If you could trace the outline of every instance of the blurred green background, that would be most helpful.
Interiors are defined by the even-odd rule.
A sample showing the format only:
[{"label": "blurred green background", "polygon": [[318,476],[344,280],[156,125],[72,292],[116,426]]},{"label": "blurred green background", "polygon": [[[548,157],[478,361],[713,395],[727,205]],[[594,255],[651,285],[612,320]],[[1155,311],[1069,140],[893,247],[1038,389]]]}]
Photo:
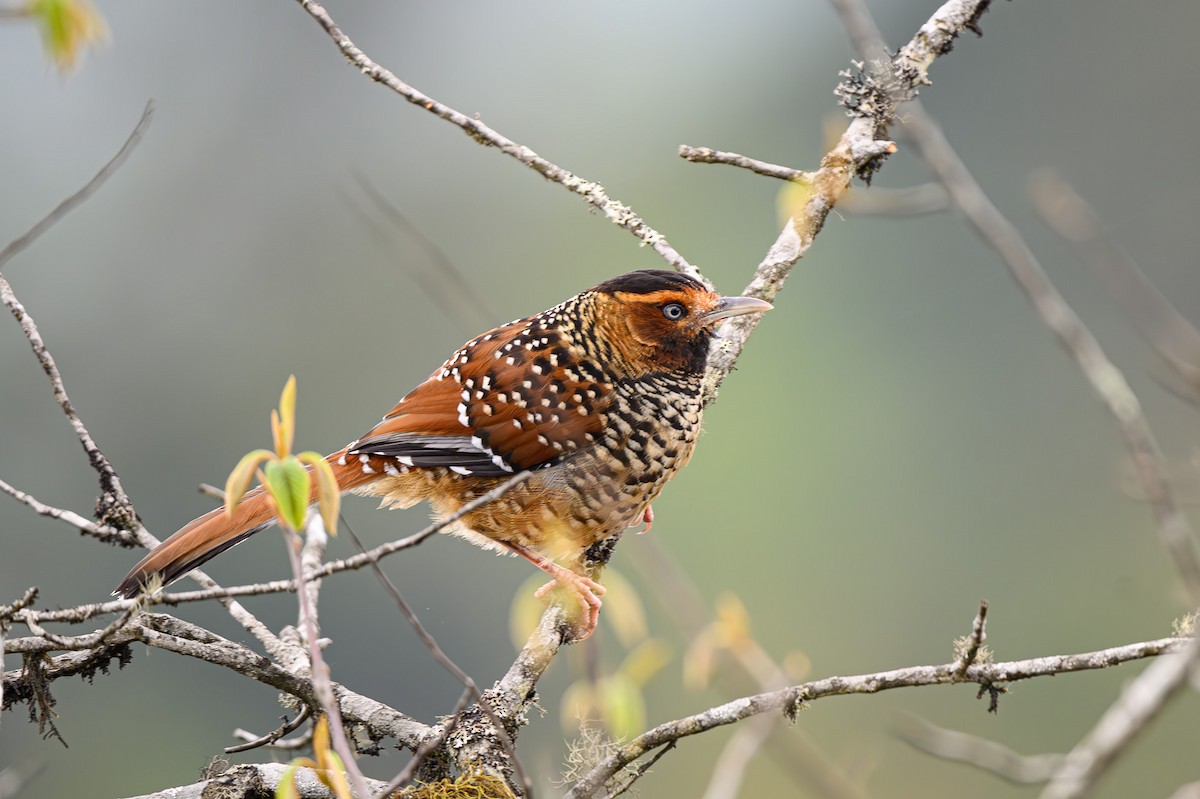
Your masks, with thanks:
[{"label": "blurred green background", "polygon": [[[294,2],[100,3],[112,40],[67,78],[52,71],[29,24],[0,25],[0,243],[14,238],[93,174],[127,135],[149,97],[158,111],[145,143],[101,192],[5,269],[57,359],[72,397],[151,529],[161,537],[212,506],[195,485],[221,481],[244,451],[268,443],[267,417],[289,372],[299,377],[299,447],[331,451],[361,433],[463,340],[493,324],[542,309],[613,274],[662,262],[566,192],[361,77]],[[657,503],[653,545],[668,551],[704,595],[703,615],[728,591],[745,603],[759,643],[776,659],[803,652],[815,677],[946,661],[984,596],[991,601],[990,643],[1000,660],[1088,650],[1166,635],[1186,604],[1147,508],[1120,488],[1126,455],[1113,422],[998,262],[951,213],[902,221],[834,215],[725,385],[693,463]],[[730,168],[687,164],[673,154],[680,143],[717,147],[803,168],[816,166],[838,76],[853,54],[825,2],[538,2],[334,3],[329,11],[367,53],[417,87],[605,187],[633,207],[728,293],[739,291],[777,233],[777,182]],[[923,98],[997,203],[1022,229],[1056,281],[1133,383],[1170,459],[1183,464],[1196,449],[1198,412],[1159,386],[1154,357],[1092,271],[1037,221],[1024,190],[1030,169],[1052,165],[1074,184],[1184,314],[1200,321],[1200,280],[1195,267],[1196,3],[1062,2],[995,4],[982,28],[936,64]],[[189,782],[240,726],[264,733],[278,724],[274,692],[198,662],[140,649],[132,666],[90,685],[57,683],[58,726],[71,747],[41,740],[20,709],[4,718],[0,767],[45,768],[23,797],[129,795]],[[874,797],[1029,796],[1036,792],[910,750],[891,733],[903,711],[1031,753],[1069,750],[1141,665],[1016,685],[992,717],[970,686],[818,701],[797,725]],[[530,573],[527,565],[441,537],[384,564],[446,651],[483,685],[496,679],[513,658],[506,610]],[[336,679],[427,721],[451,709],[459,692],[366,574],[327,581],[321,616]],[[51,504],[89,514],[96,483],[19,329],[0,319],[0,477]],[[137,555],[96,545],[0,496],[0,602],[37,583],[48,607],[103,600]],[[683,687],[684,636],[645,569],[652,543],[628,536],[613,565],[632,580],[673,659],[644,688],[649,724],[682,716],[756,689],[742,677],[706,690]],[[1100,797],[1163,796],[1200,775],[1195,694],[1175,703],[1103,782]],[[367,223],[355,172],[365,174],[469,279],[490,313],[454,312],[422,289],[419,275],[437,267],[410,235]],[[558,716],[561,691],[583,673],[578,653],[553,665],[521,750],[542,796],[553,796],[565,749]],[[729,730],[686,740],[641,782],[646,796],[699,796]],[[226,585],[282,576],[287,568],[278,536],[266,533],[213,563],[210,573]],[[376,513],[368,500],[349,500],[346,516],[369,544],[423,527],[422,511]],[[783,760],[762,756],[752,765],[743,796],[815,796]],[[906,43],[936,2],[874,2],[889,45]],[[928,178],[904,149],[888,162],[876,186],[908,186]],[[240,641],[245,634],[211,606],[177,611]],[[247,603],[276,627],[295,617],[292,597]],[[625,654],[602,620],[595,656],[611,670]],[[404,757],[363,761],[369,775],[389,779]],[[339,537],[330,555],[349,555],[353,545]]]}]

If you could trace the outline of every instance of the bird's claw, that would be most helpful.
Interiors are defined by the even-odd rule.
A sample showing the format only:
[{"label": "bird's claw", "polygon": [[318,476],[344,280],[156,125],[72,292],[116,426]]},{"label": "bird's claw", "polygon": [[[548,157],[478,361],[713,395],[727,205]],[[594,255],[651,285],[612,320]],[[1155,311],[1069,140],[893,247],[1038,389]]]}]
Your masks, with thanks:
[{"label": "bird's claw", "polygon": [[555,574],[555,579],[545,584],[535,592],[535,597],[549,604],[551,593],[560,587],[577,598],[587,617],[586,622],[575,628],[575,642],[586,640],[593,633],[597,626],[602,603],[600,598],[605,595],[607,588],[586,576],[565,569]]}]

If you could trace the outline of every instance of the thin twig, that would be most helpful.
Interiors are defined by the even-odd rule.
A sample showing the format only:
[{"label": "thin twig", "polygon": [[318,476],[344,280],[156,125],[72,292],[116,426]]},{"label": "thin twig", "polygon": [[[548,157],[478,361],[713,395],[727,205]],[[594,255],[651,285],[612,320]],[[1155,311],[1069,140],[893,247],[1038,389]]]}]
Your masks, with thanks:
[{"label": "thin twig", "polygon": [[611,792],[602,799],[614,799],[629,790],[635,782],[647,773],[660,759],[677,746],[677,741],[671,741],[646,762],[639,765],[635,771],[631,774]]},{"label": "thin twig", "polygon": [[[343,723],[339,705],[335,696],[329,668],[322,656],[315,605],[316,593],[309,590],[301,548],[308,549],[301,541],[298,533],[289,526],[282,525],[289,559],[298,588],[297,593],[301,628],[306,639],[313,692],[328,722],[331,745],[342,760],[355,795],[366,798],[370,795],[365,780],[352,751]],[[314,537],[319,540],[327,538],[320,513],[310,513],[306,528],[306,537]]]},{"label": "thin twig", "polygon": [[79,636],[64,636],[49,632],[30,619],[27,613],[19,611],[15,618],[28,627],[30,632],[51,644],[59,651],[76,651],[100,647],[126,626],[142,607],[135,602],[106,626],[95,632]]},{"label": "thin twig", "polygon": [[766,741],[774,730],[779,719],[766,715],[760,715],[740,725],[722,749],[715,762],[702,799],[726,799],[739,796],[744,778],[755,756],[761,752]]},{"label": "thin twig", "polygon": [[[464,686],[465,690],[489,718],[513,769],[525,790],[525,795],[530,796],[532,792],[532,782],[517,755],[514,744],[506,729],[504,721],[489,707],[473,678],[462,669],[446,654],[389,577],[382,571],[377,562],[372,562],[371,567],[375,575],[422,642],[439,664]],[[389,790],[395,790],[408,781],[435,746],[425,748],[424,744],[407,767],[389,783]],[[440,747],[442,742],[451,734],[465,707],[455,710],[453,719],[437,737],[441,739],[436,746]],[[345,525],[357,548],[365,552],[363,545],[350,527]],[[502,487],[506,491],[517,485],[510,480]]]},{"label": "thin twig", "polygon": [[609,197],[602,185],[581,178],[543,158],[527,147],[509,139],[474,117],[468,116],[431,98],[404,82],[394,74],[369,58],[336,24],[324,8],[312,0],[297,0],[306,12],[321,26],[348,61],[371,80],[387,87],[408,101],[455,125],[477,142],[493,147],[584,199],[588,204],[602,212],[611,222],[633,234],[645,246],[649,246],[674,268],[703,281],[703,275],[670,245],[662,234],[652,228],[626,205]]},{"label": "thin twig", "polygon": [[[71,651],[42,660],[38,678],[46,682],[79,675],[94,677],[98,667],[112,659],[129,657],[128,643],[140,641],[150,646],[201,660],[230,670],[293,696],[306,704],[317,705],[309,678],[299,676],[243,645],[230,641],[203,628],[164,614],[143,614],[111,636],[102,650]],[[378,701],[354,692],[342,686],[335,686],[344,717],[374,740],[392,736],[405,747],[414,750],[432,734],[430,727]],[[53,653],[58,647],[37,636],[5,640],[5,652],[11,654]],[[22,692],[28,694],[28,676],[24,668],[4,672],[5,702],[21,701]]]},{"label": "thin twig", "polygon": [[[89,462],[100,476],[100,495],[97,501],[97,515],[103,523],[126,529],[134,530],[140,526],[132,504],[111,464],[98,447],[78,415],[65,389],[62,377],[34,322],[16,296],[7,280],[0,274],[0,299],[18,321],[40,364],[50,380],[55,398],[87,454]],[[26,232],[0,251],[0,269],[8,261],[90,196],[121,166],[140,140],[153,114],[153,102],[148,102],[137,124],[116,155],[83,187],[61,203]]]},{"label": "thin twig", "polygon": [[1151,282],[1131,256],[1109,235],[1091,207],[1062,177],[1049,170],[1039,170],[1029,178],[1029,190],[1034,206],[1045,222],[1063,237],[1080,247],[1087,260],[1101,274],[1115,299],[1121,303],[1138,329],[1186,383],[1190,391],[1190,400],[1195,404],[1200,383],[1200,333]]},{"label": "thin twig", "polygon": [[1120,696],[1105,712],[1095,726],[1074,748],[1055,772],[1041,795],[1042,799],[1077,799],[1091,794],[1096,783],[1127,747],[1161,712],[1172,698],[1185,688],[1192,675],[1200,673],[1200,638],[1192,638],[1181,652],[1156,659],[1139,676],[1127,683]]},{"label": "thin twig", "polygon": [[1137,397],[1121,371],[1109,359],[1089,329],[1061,295],[1014,226],[991,202],[936,125],[928,117],[917,104],[907,109],[907,130],[921,156],[943,181],[956,205],[979,235],[997,251],[1046,324],[1058,336],[1116,422],[1137,466],[1145,495],[1151,498],[1161,541],[1170,554],[1193,606],[1200,605],[1200,557],[1197,553],[1195,533],[1180,509],[1166,477],[1160,447],[1145,417]]},{"label": "thin twig", "polygon": [[27,506],[40,515],[59,520],[104,543],[114,543],[124,547],[134,547],[139,545],[139,540],[133,533],[106,525],[98,525],[69,510],[58,508],[44,504],[26,492],[22,491],[0,479],[0,492],[6,493]]},{"label": "thin twig", "polygon": [[730,165],[751,171],[758,174],[787,181],[806,183],[811,182],[812,175],[804,171],[755,159],[735,153],[716,150],[705,147],[695,147],[688,145],[680,145],[677,155],[693,163]]},{"label": "thin twig", "polygon": [[[1146,496],[1151,497],[1161,539],[1175,563],[1193,606],[1200,605],[1200,556],[1197,552],[1195,533],[1179,509],[1166,477],[1161,452],[1136,396],[1120,370],[1108,358],[1094,336],[1056,288],[1019,232],[989,199],[967,167],[918,100],[905,104],[905,135],[945,187],[956,206],[977,234],[997,252],[1046,324],[1056,334],[1116,420],[1127,447],[1131,450]],[[872,58],[884,48],[878,30],[862,0],[833,0],[854,42],[866,58]],[[915,65],[923,56],[909,52]]]},{"label": "thin twig", "polygon": [[986,621],[989,606],[987,600],[981,600],[978,612],[974,620],[971,633],[966,640],[962,650],[962,654],[959,660],[960,666],[960,674],[965,672],[969,667],[975,663],[986,640]]},{"label": "thin twig", "polygon": [[[533,472],[525,471],[465,505],[456,512],[410,536],[383,544],[354,556],[326,563],[308,573],[310,578],[317,579],[341,572],[371,566],[388,555],[414,547],[476,509],[494,500],[531,477]],[[228,601],[235,597],[255,596],[296,591],[297,584],[294,578],[247,585],[222,588],[197,569],[187,575],[202,585],[211,586],[198,591],[182,592],[159,592],[144,599],[148,606],[159,605],[171,606],[214,599]],[[38,611],[27,611],[35,622],[57,622],[78,623],[102,614],[124,611],[133,600],[114,600],[109,602],[88,604],[65,609]],[[279,640],[272,633],[273,645]],[[240,604],[234,603],[235,607],[244,609]]]},{"label": "thin twig", "polygon": [[[823,158],[820,166],[804,184],[808,192],[795,210],[744,290],[744,295],[772,301],[781,290],[795,264],[806,254],[829,214],[846,194],[854,176],[872,173],[888,155],[896,151],[895,144],[881,138],[894,121],[895,100],[876,95],[870,109],[860,104],[853,109],[854,118],[834,147]],[[936,11],[908,44],[889,60],[894,86],[899,95],[910,95],[922,82],[928,82],[927,71],[934,59],[950,50],[955,39],[963,30],[974,27],[991,0],[950,0]],[[762,315],[748,315],[727,321],[710,353],[703,394],[706,403],[715,399],[719,386],[730,372]],[[845,105],[857,97],[852,93],[866,84],[861,81],[842,95]]]},{"label": "thin twig", "polygon": [[[706,609],[707,602],[703,595],[657,538],[648,536],[639,539],[639,556],[632,562],[646,584],[687,638],[694,638],[710,626],[711,617]],[[840,768],[800,726],[770,740],[775,764],[791,771],[794,779],[808,783],[810,792],[828,799],[864,799],[867,793]],[[771,660],[755,641],[753,651],[733,659],[749,676],[759,681],[762,690],[772,690],[787,683],[783,670]],[[720,671],[714,676],[725,685],[734,685],[736,680]],[[777,682],[765,682],[779,677]]]},{"label": "thin twig", "polygon": [[401,787],[412,781],[428,756],[438,749],[442,747],[449,735],[453,732],[466,709],[475,698],[478,691],[472,691],[472,687],[466,687],[460,696],[449,721],[441,725],[437,732],[421,743],[408,763],[387,785],[381,793],[382,799],[389,797]]},{"label": "thin twig", "polygon": [[0,629],[3,629],[7,622],[11,620],[17,612],[25,609],[36,600],[39,590],[36,586],[31,586],[24,591],[20,598],[7,605],[0,605]]},{"label": "thin twig", "polygon": [[365,175],[356,171],[353,176],[360,189],[393,226],[415,241],[428,256],[435,268],[430,270],[410,266],[403,258],[399,263],[419,282],[426,292],[441,308],[454,316],[464,327],[474,328],[498,317],[483,298],[473,282],[462,273],[447,254],[415,224]]},{"label": "thin twig", "polygon": [[265,746],[275,746],[284,737],[300,727],[311,715],[311,708],[307,705],[303,705],[295,718],[289,721],[284,718],[284,722],[280,727],[264,736],[258,737],[252,735],[243,730],[235,730],[235,736],[244,737],[248,739],[246,743],[224,748],[223,753],[228,754],[240,753]]},{"label": "thin twig", "polygon": [[970,666],[964,674],[959,674],[957,661],[934,666],[918,666],[850,677],[832,677],[809,682],[779,690],[736,699],[694,715],[664,723],[634,738],[596,766],[573,786],[563,799],[582,799],[593,796],[616,771],[669,741],[693,735],[763,713],[781,710],[791,716],[803,705],[825,697],[874,693],[904,687],[974,683],[987,688],[1013,682],[1071,672],[1100,669],[1182,650],[1191,644],[1194,639],[1171,637],[1091,652]]},{"label": "thin twig", "polygon": [[[1200,604],[1200,564],[1194,532],[1179,508],[1166,477],[1161,452],[1134,393],[1120,370],[1109,360],[1097,340],[1055,287],[1013,224],[994,206],[940,130],[915,100],[905,108],[906,134],[978,235],[997,251],[1048,327],[1057,335],[1115,419],[1137,466],[1145,495],[1151,498],[1162,542],[1174,561],[1193,605]],[[1059,798],[1085,795],[1116,756],[1182,686],[1192,665],[1200,658],[1200,643],[1191,643],[1188,658],[1165,658],[1151,665],[1109,710],[1093,732],[1075,747],[1042,796]],[[870,57],[881,48],[879,34],[861,0],[835,0],[836,7],[851,10],[842,17],[863,52]]]},{"label": "thin twig", "polygon": [[958,731],[942,728],[916,716],[905,716],[896,730],[896,735],[907,744],[926,753],[945,760],[964,763],[989,772],[1016,784],[1043,784],[1063,762],[1063,756],[1058,754],[1026,756],[998,743]]},{"label": "thin twig", "polygon": [[118,151],[84,186],[62,201],[52,210],[23,234],[12,241],[0,251],[0,270],[14,256],[28,247],[39,237],[77,207],[84,202],[102,186],[106,180],[120,168],[140,142],[153,117],[155,105],[151,99],[146,105],[138,122]]}]

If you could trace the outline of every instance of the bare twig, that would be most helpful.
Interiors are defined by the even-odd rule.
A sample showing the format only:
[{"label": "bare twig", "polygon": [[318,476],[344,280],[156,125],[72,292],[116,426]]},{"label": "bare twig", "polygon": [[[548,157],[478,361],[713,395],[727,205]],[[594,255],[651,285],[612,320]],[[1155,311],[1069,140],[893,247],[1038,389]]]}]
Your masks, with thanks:
[{"label": "bare twig", "polygon": [[197,486],[197,490],[203,495],[223,502],[225,497],[225,493],[224,489],[207,483],[201,483]]},{"label": "bare twig", "polygon": [[223,753],[228,754],[238,753],[265,746],[277,747],[284,737],[300,727],[311,715],[311,708],[305,704],[294,719],[290,721],[284,720],[280,727],[264,736],[255,736],[243,730],[235,730],[235,736],[247,739],[246,743],[224,748]]},{"label": "bare twig", "polygon": [[1108,708],[1096,725],[1074,748],[1055,772],[1041,795],[1043,799],[1072,799],[1089,795],[1098,780],[1132,741],[1162,710],[1171,698],[1186,686],[1190,677],[1200,669],[1200,638],[1192,638],[1181,652],[1159,658],[1152,663],[1136,678],[1127,684],[1116,702]]},{"label": "bare twig", "polygon": [[965,672],[969,667],[975,663],[986,640],[986,633],[985,629],[989,603],[984,599],[980,603],[979,610],[972,626],[972,631],[965,641],[959,661],[960,665],[960,674]]},{"label": "bare twig", "polygon": [[1193,606],[1200,605],[1200,557],[1197,553],[1194,531],[1178,506],[1164,472],[1162,453],[1136,396],[1120,370],[1109,359],[1089,329],[1063,298],[1014,226],[992,204],[939,129],[917,105],[907,109],[907,128],[918,151],[947,187],[952,198],[976,232],[997,251],[1046,324],[1058,336],[1116,422],[1138,468],[1145,495],[1150,498],[1162,542],[1171,555]]},{"label": "bare twig", "polygon": [[[298,533],[289,526],[283,525],[285,544],[298,588],[297,592],[301,627],[307,644],[313,693],[328,722],[331,745],[342,760],[355,793],[362,798],[370,795],[361,770],[354,756],[344,727],[339,705],[335,696],[328,666],[321,655],[316,610],[317,592],[315,586],[311,591],[305,572],[305,560],[301,554],[302,543]],[[306,526],[306,538],[316,540],[314,545],[303,544],[306,556],[310,559],[315,552],[318,559],[327,538],[320,513],[310,513]]]},{"label": "bare twig", "polygon": [[35,585],[27,588],[20,598],[7,605],[0,605],[0,630],[4,629],[6,625],[14,616],[17,612],[25,609],[35,601],[38,594],[38,589]]},{"label": "bare twig", "polygon": [[[467,278],[441,248],[404,214],[370,179],[360,172],[354,172],[355,182],[370,201],[394,227],[416,242],[433,263],[434,268],[430,270],[411,265],[404,258],[399,262],[417,281],[434,302],[466,328],[473,328],[498,318],[485,301],[472,281]],[[364,211],[360,211],[368,223],[376,226]],[[395,248],[387,247],[389,252]]]},{"label": "bare twig", "polygon": [[1085,653],[971,666],[961,675],[957,661],[935,666],[919,666],[850,677],[832,677],[734,700],[694,715],[664,723],[635,738],[597,765],[573,786],[563,799],[582,799],[593,796],[617,770],[670,741],[693,735],[763,713],[782,710],[791,715],[803,704],[826,697],[857,694],[871,694],[903,687],[973,683],[988,688],[1001,684],[1077,671],[1100,669],[1181,650],[1191,644],[1192,640],[1172,637]]},{"label": "bare twig", "polygon": [[643,776],[664,756],[676,747],[677,742],[672,741],[657,752],[654,756],[644,763],[639,765],[636,770],[602,799],[614,799],[629,790],[635,782]]},{"label": "bare twig", "polygon": [[124,628],[141,608],[140,603],[134,602],[105,627],[95,632],[79,636],[64,636],[49,632],[30,619],[28,613],[19,613],[18,619],[28,627],[31,632],[53,646],[58,651],[78,651],[98,648],[112,639],[117,632]]},{"label": "bare twig", "polygon": [[1045,782],[1063,762],[1062,754],[1024,756],[998,743],[961,732],[942,728],[916,716],[906,716],[896,731],[897,737],[915,748],[939,758],[967,764],[992,773],[1008,781],[1020,784],[1039,784]]},{"label": "bare twig", "polygon": [[312,0],[297,0],[304,9],[325,31],[347,60],[371,80],[387,87],[408,101],[455,125],[477,142],[493,147],[582,198],[615,224],[631,233],[661,256],[668,264],[680,271],[702,280],[700,273],[669,244],[663,235],[649,226],[627,206],[609,197],[601,184],[585,180],[543,158],[527,147],[509,139],[474,117],[467,116],[437,101],[405,83],[394,74],[372,60],[345,35],[322,6]]},{"label": "bare twig", "polygon": [[[531,477],[533,473],[526,471],[518,474],[505,483],[466,504],[456,512],[410,536],[390,542],[342,560],[328,562],[308,572],[310,579],[318,579],[340,572],[369,566],[386,556],[417,545],[479,507],[494,500]],[[294,578],[226,588],[220,587],[198,569],[187,575],[207,588],[198,591],[166,593],[161,592],[145,598],[146,605],[175,605],[215,599],[227,601],[234,597],[254,596],[295,591],[297,584]],[[133,600],[114,600],[109,602],[88,604],[65,609],[38,611],[25,611],[34,622],[55,622],[78,623],[96,616],[125,610]],[[271,642],[267,649],[274,654],[279,645],[278,638],[264,627],[256,627],[251,632],[261,639],[264,631]],[[233,603],[234,609],[239,609],[250,617],[236,616],[244,625],[255,621],[240,604]]]},{"label": "bare twig", "polygon": [[1030,177],[1030,191],[1035,207],[1046,222],[1062,236],[1080,247],[1088,261],[1101,273],[1115,298],[1122,304],[1139,330],[1187,384],[1194,403],[1200,388],[1200,333],[1151,282],[1131,256],[1108,234],[1092,209],[1059,175],[1048,170],[1040,170]]},{"label": "bare twig", "polygon": [[444,745],[449,735],[453,732],[466,709],[479,693],[467,686],[461,695],[449,720],[442,725],[418,747],[410,761],[404,767],[387,785],[380,796],[389,797],[402,786],[406,785],[415,777],[429,755]]},{"label": "bare twig", "polygon": [[[939,129],[916,101],[906,107],[906,134],[946,188],[950,196],[980,237],[998,252],[1047,325],[1057,335],[1116,420],[1138,468],[1144,494],[1151,499],[1163,544],[1172,556],[1193,605],[1200,604],[1200,561],[1192,528],[1180,511],[1165,476],[1160,450],[1133,391],[1122,374],[1106,355],[1095,338],[1054,286],[1014,226],[993,205]],[[1095,730],[1077,746],[1055,775],[1043,796],[1051,797],[1083,796],[1134,735],[1160,710],[1164,702],[1184,684],[1200,645],[1192,642],[1186,658],[1165,658],[1151,665],[1112,706]],[[860,0],[834,0],[839,7],[853,10],[842,15],[862,50],[869,55],[878,51],[879,34]]]},{"label": "bare twig", "polygon": [[84,186],[62,201],[45,216],[23,234],[12,241],[0,251],[0,270],[14,256],[28,247],[39,237],[69,213],[85,201],[103,185],[106,180],[120,168],[140,142],[153,117],[154,105],[152,99],[146,105],[138,122],[118,151]]},{"label": "bare twig", "polygon": [[[928,82],[927,71],[934,58],[949,51],[956,37],[965,29],[973,29],[991,0],[951,0],[939,8],[908,44],[890,62],[892,97],[864,79],[850,79],[838,91],[855,117],[835,146],[823,157],[820,168],[809,176],[807,198],[798,205],[742,294],[771,301],[778,295],[794,265],[805,255],[833,207],[845,196],[855,175],[869,175],[896,146],[882,137],[893,122],[896,97],[909,96],[921,83]],[[705,402],[714,400],[719,386],[731,370],[762,315],[748,315],[726,322],[710,354],[704,392]],[[869,96],[870,102],[863,99],[863,92]]]},{"label": "bare twig", "polygon": [[105,543],[115,543],[124,547],[133,547],[139,544],[138,538],[131,532],[105,525],[98,525],[71,511],[50,506],[40,502],[29,494],[14,487],[0,479],[0,492],[6,493],[27,506],[40,515],[56,519],[74,527],[82,533]]},{"label": "bare twig", "polygon": [[[296,697],[306,704],[317,705],[310,679],[282,667],[242,644],[231,641],[201,627],[165,614],[141,614],[108,637],[105,649],[140,641],[151,646],[202,660],[231,670]],[[430,734],[430,728],[377,701],[350,691],[343,686],[333,686],[343,717],[352,725],[361,725],[372,738],[393,737],[407,748],[414,749]],[[58,655],[42,666],[41,676],[46,682],[81,673],[95,673],[96,665],[89,666],[97,652],[85,651]],[[63,649],[39,635],[6,640],[4,652],[16,654],[49,653]],[[5,701],[20,701],[21,690],[26,678],[21,669],[4,673]],[[11,689],[17,689],[14,700],[9,699]]]},{"label": "bare twig", "polygon": [[[1200,605],[1200,560],[1192,527],[1180,511],[1166,477],[1160,450],[1135,394],[1120,370],[1111,362],[1092,333],[1058,291],[1014,225],[995,207],[924,107],[915,100],[905,105],[905,134],[947,190],[953,202],[980,238],[996,251],[1044,321],[1058,337],[1114,418],[1136,463],[1146,496],[1151,498],[1162,542],[1173,558],[1193,606]],[[881,38],[862,0],[833,0],[858,47],[869,59],[882,50]],[[928,44],[942,36],[941,26],[926,24],[918,38],[900,51],[898,58],[907,58],[910,67],[922,70]],[[965,12],[956,12],[957,18],[966,18]],[[968,23],[974,26],[977,14]]]},{"label": "bare twig", "polygon": [[[748,720],[737,729],[723,748],[716,760],[702,799],[726,799],[739,796],[745,774],[753,759],[762,749],[766,741],[774,730],[779,719],[763,714]],[[656,754],[656,759],[665,753],[665,749]],[[672,746],[677,742],[673,741],[667,746]]]},{"label": "bare twig", "polygon": [[[8,281],[0,274],[0,299],[18,321],[40,364],[50,380],[55,398],[85,450],[91,465],[100,475],[100,495],[97,501],[97,514],[102,523],[133,530],[140,526],[132,504],[111,464],[98,447],[78,415],[65,389],[62,377],[33,320],[16,297]],[[140,140],[153,115],[153,104],[148,102],[139,121],[116,155],[81,189],[66,199],[25,233],[0,251],[0,267],[91,195],[114,172],[121,166]]]},{"label": "bare twig", "polygon": [[714,164],[725,164],[748,170],[758,174],[783,180],[805,183],[811,182],[812,175],[804,171],[754,159],[735,153],[716,150],[705,147],[693,147],[689,145],[680,145],[678,152],[679,156],[693,163]]},{"label": "bare twig", "polygon": [[[465,692],[489,718],[512,767],[525,790],[525,795],[529,796],[532,791],[532,782],[517,755],[514,744],[506,729],[505,721],[496,715],[486,702],[473,678],[462,669],[446,654],[389,577],[382,570],[376,561],[370,564],[375,575],[422,642],[439,664],[464,686]],[[466,706],[460,701],[461,707],[456,709],[451,719],[433,740],[423,743],[411,762],[389,783],[389,792],[405,784],[420,767],[424,758],[441,745],[453,731]],[[365,552],[363,545],[347,524],[347,529],[357,547]],[[517,484],[510,480],[500,487],[507,491]]]}]

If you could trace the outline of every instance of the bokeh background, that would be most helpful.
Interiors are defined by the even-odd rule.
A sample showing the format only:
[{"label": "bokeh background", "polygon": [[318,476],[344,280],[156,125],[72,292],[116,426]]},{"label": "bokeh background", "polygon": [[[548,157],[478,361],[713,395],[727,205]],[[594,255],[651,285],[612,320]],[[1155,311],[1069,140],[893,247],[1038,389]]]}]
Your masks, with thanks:
[{"label": "bokeh background", "polygon": [[[0,241],[11,240],[87,179],[118,147],[151,97],[158,112],[143,145],[101,192],[8,266],[6,276],[41,328],[80,411],[152,530],[162,536],[211,506],[196,484],[222,481],[241,453],[268,443],[267,415],[289,373],[299,377],[299,446],[330,451],[361,433],[464,339],[490,325],[539,310],[620,271],[661,266],[656,256],[559,188],[361,77],[294,2],[100,3],[112,40],[66,78],[51,69],[29,24],[0,25]],[[709,618],[722,596],[738,597],[764,650],[819,677],[946,661],[984,596],[991,601],[990,643],[1001,660],[1082,651],[1166,635],[1186,604],[1147,508],[1121,487],[1126,456],[1113,422],[999,263],[952,214],[896,220],[833,215],[709,412],[697,458],[657,503],[653,542],[629,536],[613,563],[630,580],[671,660],[643,686],[648,724],[681,716],[756,689],[727,659],[710,688],[683,684],[688,640],[667,605]],[[590,179],[632,206],[729,294],[741,289],[778,231],[776,182],[726,167],[691,165],[674,156],[679,143],[717,147],[799,167],[815,167],[835,104],[832,89],[852,55],[836,17],[824,2],[335,2],[329,11],[362,48],[412,84]],[[1197,91],[1193,51],[1200,4],[1061,1],[995,4],[982,28],[936,64],[923,98],[1001,208],[1019,224],[1059,285],[1133,383],[1190,499],[1199,412],[1161,387],[1153,354],[1093,271],[1036,220],[1025,193],[1030,170],[1051,165],[1075,185],[1183,313],[1200,321],[1195,249]],[[95,683],[57,683],[58,727],[71,747],[41,739],[19,710],[4,717],[0,766],[42,771],[23,797],[131,795],[191,781],[237,726],[267,732],[281,713],[272,690],[165,652],[139,651],[133,665]],[[991,716],[970,686],[821,701],[775,732],[771,752],[754,761],[743,796],[818,796],[797,774],[787,737],[803,732],[873,797],[1030,796],[1034,791],[912,751],[892,734],[903,712],[997,740],[1025,753],[1069,750],[1141,665],[1016,685]],[[530,569],[440,537],[384,565],[451,656],[485,685],[512,661],[508,612]],[[460,690],[416,640],[373,579],[361,573],[326,582],[322,618],[335,678],[427,721],[451,709]],[[0,319],[0,476],[48,503],[90,513],[96,482],[16,324]],[[100,546],[0,496],[0,602],[38,584],[43,607],[103,600],[137,554]],[[1195,694],[1175,703],[1103,782],[1099,796],[1163,796],[1200,775]],[[521,747],[542,796],[554,796],[565,750],[560,695],[588,666],[578,654],[558,660],[541,686],[545,717],[532,716]],[[468,279],[487,311],[449,306],[422,286],[437,266],[426,248],[371,207],[354,175],[364,174]],[[699,796],[730,731],[688,739],[641,782],[646,796]],[[278,536],[266,534],[213,563],[210,573],[226,585],[282,576],[287,568]],[[422,511],[379,513],[364,499],[345,508],[359,536],[374,544],[424,526]],[[905,43],[937,4],[894,0],[873,3],[890,45]],[[911,186],[929,177],[904,150],[878,175],[877,186]],[[659,549],[700,589],[698,606],[653,576]],[[602,620],[593,665],[610,673],[626,652]],[[246,635],[213,607],[177,611],[240,641]],[[295,616],[291,597],[249,603],[277,627]],[[404,759],[365,760],[367,773],[387,779]],[[349,555],[353,545],[339,537],[330,554]]]}]

